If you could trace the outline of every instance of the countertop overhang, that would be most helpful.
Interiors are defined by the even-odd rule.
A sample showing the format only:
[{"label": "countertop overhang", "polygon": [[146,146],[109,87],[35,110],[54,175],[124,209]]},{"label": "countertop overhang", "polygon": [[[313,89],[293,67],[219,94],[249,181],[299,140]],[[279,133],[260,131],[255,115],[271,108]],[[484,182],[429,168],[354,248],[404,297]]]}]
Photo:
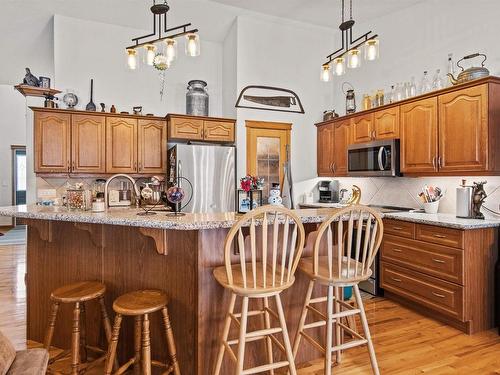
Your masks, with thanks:
[{"label": "countertop overhang", "polygon": [[[64,207],[56,206],[21,205],[17,206],[0,207],[0,216],[7,216],[28,219],[112,225],[177,230],[196,230],[230,228],[242,216],[234,212],[220,213],[187,213],[181,217],[169,216],[164,212],[156,212],[156,215],[141,216],[136,215],[144,210],[132,208],[113,208],[101,213],[93,213],[89,211],[71,211]],[[384,218],[465,230],[500,227],[500,220],[485,220],[456,218],[453,214],[440,213],[436,214],[430,214],[410,212],[394,212],[392,213],[380,213]],[[325,208],[320,207],[294,210],[304,223],[321,223],[330,215],[340,208]]]}]

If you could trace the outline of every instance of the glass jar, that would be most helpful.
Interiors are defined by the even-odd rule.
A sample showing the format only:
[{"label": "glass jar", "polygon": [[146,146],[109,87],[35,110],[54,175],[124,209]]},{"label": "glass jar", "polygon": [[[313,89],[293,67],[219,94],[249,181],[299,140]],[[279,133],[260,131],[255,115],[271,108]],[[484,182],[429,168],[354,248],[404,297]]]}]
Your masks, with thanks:
[{"label": "glass jar", "polygon": [[188,86],[186,96],[186,114],[196,116],[208,116],[209,112],[209,97],[208,93],[206,89],[207,83],[202,80],[192,80],[188,82]]},{"label": "glass jar", "polygon": [[377,90],[376,94],[376,98],[377,104],[378,106],[382,106],[386,103],[385,102],[384,90],[380,89],[381,90]]},{"label": "glass jar", "polygon": [[81,189],[68,189],[66,192],[66,200],[67,208],[70,210],[85,210],[86,206],[85,191]]},{"label": "glass jar", "polygon": [[363,97],[363,110],[366,110],[371,109],[372,105],[370,96],[368,94],[364,94]]}]

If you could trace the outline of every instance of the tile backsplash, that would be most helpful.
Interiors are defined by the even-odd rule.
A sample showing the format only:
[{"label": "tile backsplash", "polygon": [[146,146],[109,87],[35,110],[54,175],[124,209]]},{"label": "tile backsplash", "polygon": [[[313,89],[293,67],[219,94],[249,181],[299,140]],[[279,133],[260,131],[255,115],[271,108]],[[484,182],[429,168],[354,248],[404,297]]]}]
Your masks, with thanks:
[{"label": "tile backsplash", "polygon": [[[487,207],[498,212],[500,201],[500,176],[475,176],[473,177],[431,177],[411,178],[407,177],[343,178],[337,178],[340,184],[340,188],[349,188],[355,185],[361,188],[362,194],[361,203],[366,204],[385,205],[415,208],[420,208],[422,205],[418,197],[418,194],[424,185],[430,185],[439,186],[444,192],[444,196],[440,203],[439,212],[455,214],[456,210],[456,189],[461,183],[461,179],[467,179],[467,183],[471,185],[473,181],[486,181],[485,190],[488,195],[484,204]],[[295,202],[297,204],[303,202],[305,193],[313,192],[314,201],[319,200],[319,194],[316,187],[319,181],[326,180],[334,180],[330,178],[316,178],[298,182],[293,185]],[[491,214],[484,210],[485,217],[500,219],[500,216]]]}]

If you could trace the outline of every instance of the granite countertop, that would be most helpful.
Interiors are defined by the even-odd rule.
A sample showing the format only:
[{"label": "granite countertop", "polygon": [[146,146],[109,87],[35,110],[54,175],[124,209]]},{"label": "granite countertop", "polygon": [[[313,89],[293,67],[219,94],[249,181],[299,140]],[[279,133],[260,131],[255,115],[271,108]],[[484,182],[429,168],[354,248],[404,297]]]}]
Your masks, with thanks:
[{"label": "granite countertop", "polygon": [[[7,216],[30,219],[47,220],[128,226],[180,230],[196,230],[207,229],[230,228],[241,216],[234,212],[220,213],[188,213],[180,217],[167,216],[166,212],[158,212],[154,215],[148,216],[137,216],[143,210],[132,208],[113,208],[101,213],[93,213],[89,211],[68,211],[65,207],[51,206],[22,205],[20,206],[0,207],[0,216]],[[466,230],[496,227],[500,227],[500,220],[480,220],[456,218],[454,214],[429,214],[413,212],[392,212],[380,214],[385,218]],[[339,207],[318,207],[294,210],[304,223],[321,223]]]},{"label": "granite countertop", "polygon": [[[427,214],[423,212],[413,212],[383,212],[383,218],[392,219],[424,224],[466,230],[486,228],[496,227],[500,227],[500,217],[498,220],[492,219],[481,220],[475,219],[466,219],[458,218],[453,214],[444,213],[432,214]],[[343,206],[338,203],[322,203],[317,202],[313,203],[300,203],[300,206],[306,208],[312,207],[319,208],[337,208]]]},{"label": "granite countertop", "polygon": [[[156,212],[156,215],[144,216],[138,216],[137,214],[144,211],[142,209],[128,208],[113,208],[101,213],[93,213],[90,211],[68,211],[65,207],[53,206],[22,205],[20,206],[0,207],[0,216],[8,216],[28,219],[49,220],[71,222],[101,224],[179,230],[196,230],[207,229],[230,228],[241,216],[234,212],[222,213],[187,213],[186,215],[177,217],[167,216],[167,212]],[[332,213],[332,209],[324,208],[319,208],[315,209],[304,209],[294,210],[296,214],[300,217],[303,223],[321,223]]]}]

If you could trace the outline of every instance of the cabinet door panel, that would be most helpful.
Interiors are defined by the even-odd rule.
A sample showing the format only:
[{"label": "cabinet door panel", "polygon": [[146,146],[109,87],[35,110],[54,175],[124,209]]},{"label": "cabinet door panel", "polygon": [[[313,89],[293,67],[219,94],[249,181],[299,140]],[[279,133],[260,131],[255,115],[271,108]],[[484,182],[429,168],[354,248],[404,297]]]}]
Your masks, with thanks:
[{"label": "cabinet door panel", "polygon": [[93,115],[72,115],[72,127],[71,131],[72,145],[72,172],[81,173],[105,173],[105,117]]},{"label": "cabinet door panel", "polygon": [[437,106],[437,98],[430,98],[400,106],[401,126],[401,171],[404,173],[432,173],[437,171],[436,161],[438,153],[438,129]]},{"label": "cabinet door panel", "polygon": [[204,120],[204,128],[203,139],[207,141],[230,142],[234,142],[234,123],[218,121],[208,121]]},{"label": "cabinet door panel", "polygon": [[364,143],[369,142],[373,140],[373,113],[359,116],[352,118],[353,143]]},{"label": "cabinet door panel", "polygon": [[35,161],[35,173],[66,173],[70,172],[71,145],[70,140],[70,115],[66,114],[45,112],[35,112],[34,117],[34,139]]},{"label": "cabinet door panel", "polygon": [[165,162],[166,158],[166,122],[159,120],[144,120],[140,119],[138,123],[138,173],[166,173],[166,166]]},{"label": "cabinet door panel", "polygon": [[334,137],[334,124],[328,124],[317,127],[317,172],[318,176],[333,176],[333,159]]},{"label": "cabinet door panel", "polygon": [[376,140],[377,139],[399,138],[399,127],[400,123],[399,114],[399,107],[394,107],[379,111],[374,113],[374,126]]},{"label": "cabinet door panel", "polygon": [[169,139],[201,140],[203,139],[203,120],[181,118],[171,117],[169,125]]},{"label": "cabinet door panel", "polygon": [[335,124],[334,136],[333,159],[333,168],[335,176],[343,176],[347,175],[347,150],[350,140],[350,121],[346,120]]},{"label": "cabinet door panel", "polygon": [[106,173],[137,173],[137,120],[128,118],[110,117],[106,117]]},{"label": "cabinet door panel", "polygon": [[440,171],[487,171],[487,152],[488,130],[487,118],[488,114],[488,88],[486,84],[473,87],[439,96],[439,147],[441,160]]}]

